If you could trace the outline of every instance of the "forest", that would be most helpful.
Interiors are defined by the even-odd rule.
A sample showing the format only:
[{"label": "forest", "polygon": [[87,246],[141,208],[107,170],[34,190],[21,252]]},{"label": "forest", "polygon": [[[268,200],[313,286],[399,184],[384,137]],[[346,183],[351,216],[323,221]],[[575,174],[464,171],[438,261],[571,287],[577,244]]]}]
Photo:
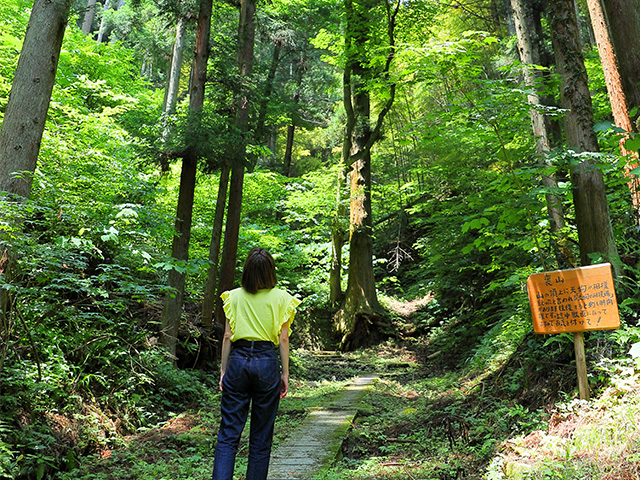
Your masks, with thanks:
[{"label": "forest", "polygon": [[[314,476],[314,480],[422,479],[640,479],[640,183],[640,2],[627,0],[1,0],[0,17],[0,479],[210,479],[218,419],[219,348],[225,323],[219,294],[238,285],[243,260],[254,245],[269,249],[277,263],[278,284],[302,300],[291,335],[291,392],[277,415],[275,444],[281,443],[310,410],[325,403],[360,372],[379,374],[345,437],[340,458]],[[621,327],[584,333],[588,383],[578,388],[573,334],[535,335],[526,282],[532,274],[610,263]],[[240,459],[236,479],[245,479]]]}]

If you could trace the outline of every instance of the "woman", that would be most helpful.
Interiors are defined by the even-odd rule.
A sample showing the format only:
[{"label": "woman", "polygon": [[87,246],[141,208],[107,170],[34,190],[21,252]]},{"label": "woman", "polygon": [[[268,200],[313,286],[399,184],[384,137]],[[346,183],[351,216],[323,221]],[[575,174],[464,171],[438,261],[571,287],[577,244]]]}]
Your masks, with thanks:
[{"label": "woman", "polygon": [[[246,480],[263,480],[267,478],[275,419],[279,401],[287,395],[289,376],[289,336],[291,323],[300,301],[283,290],[275,288],[276,280],[275,264],[271,255],[263,248],[255,247],[249,252],[244,265],[242,276],[242,287],[221,294],[226,320],[221,356],[220,388],[222,392],[221,417],[213,471],[213,480],[232,480],[236,455],[241,434],[251,405],[250,437]],[[280,374],[275,347],[279,347],[282,370]]]}]

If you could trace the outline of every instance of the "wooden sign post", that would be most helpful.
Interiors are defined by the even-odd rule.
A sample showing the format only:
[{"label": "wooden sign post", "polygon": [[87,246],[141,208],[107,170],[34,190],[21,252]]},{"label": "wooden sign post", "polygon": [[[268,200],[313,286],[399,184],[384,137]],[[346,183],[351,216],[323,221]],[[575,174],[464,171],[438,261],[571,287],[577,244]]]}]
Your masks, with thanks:
[{"label": "wooden sign post", "polygon": [[527,281],[527,286],[535,333],[546,334],[573,332],[580,398],[589,399],[589,393],[584,345],[584,331],[594,330],[617,329],[620,324],[617,304],[610,263],[573,269],[539,273],[531,275]]}]

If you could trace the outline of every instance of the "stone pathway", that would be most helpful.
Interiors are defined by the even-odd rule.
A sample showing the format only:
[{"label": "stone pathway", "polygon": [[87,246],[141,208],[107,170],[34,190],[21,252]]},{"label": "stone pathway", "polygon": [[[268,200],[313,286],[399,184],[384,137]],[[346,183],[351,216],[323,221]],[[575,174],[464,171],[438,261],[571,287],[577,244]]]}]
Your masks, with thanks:
[{"label": "stone pathway", "polygon": [[344,437],[347,432],[356,413],[358,404],[364,392],[364,388],[372,383],[378,377],[374,375],[362,375],[344,389],[338,398],[326,407],[313,409],[288,439],[272,453],[268,480],[310,480],[322,467],[327,466],[337,457]]}]

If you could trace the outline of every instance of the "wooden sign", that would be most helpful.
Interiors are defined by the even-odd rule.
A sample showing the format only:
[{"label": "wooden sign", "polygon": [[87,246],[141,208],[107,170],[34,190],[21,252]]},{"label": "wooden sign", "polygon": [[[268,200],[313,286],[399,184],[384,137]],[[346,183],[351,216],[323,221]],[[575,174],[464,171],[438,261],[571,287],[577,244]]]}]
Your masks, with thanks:
[{"label": "wooden sign", "polygon": [[620,325],[617,303],[610,264],[609,263],[572,269],[532,274],[527,281],[527,287],[535,332],[541,334],[549,334],[595,330],[617,329]]}]

